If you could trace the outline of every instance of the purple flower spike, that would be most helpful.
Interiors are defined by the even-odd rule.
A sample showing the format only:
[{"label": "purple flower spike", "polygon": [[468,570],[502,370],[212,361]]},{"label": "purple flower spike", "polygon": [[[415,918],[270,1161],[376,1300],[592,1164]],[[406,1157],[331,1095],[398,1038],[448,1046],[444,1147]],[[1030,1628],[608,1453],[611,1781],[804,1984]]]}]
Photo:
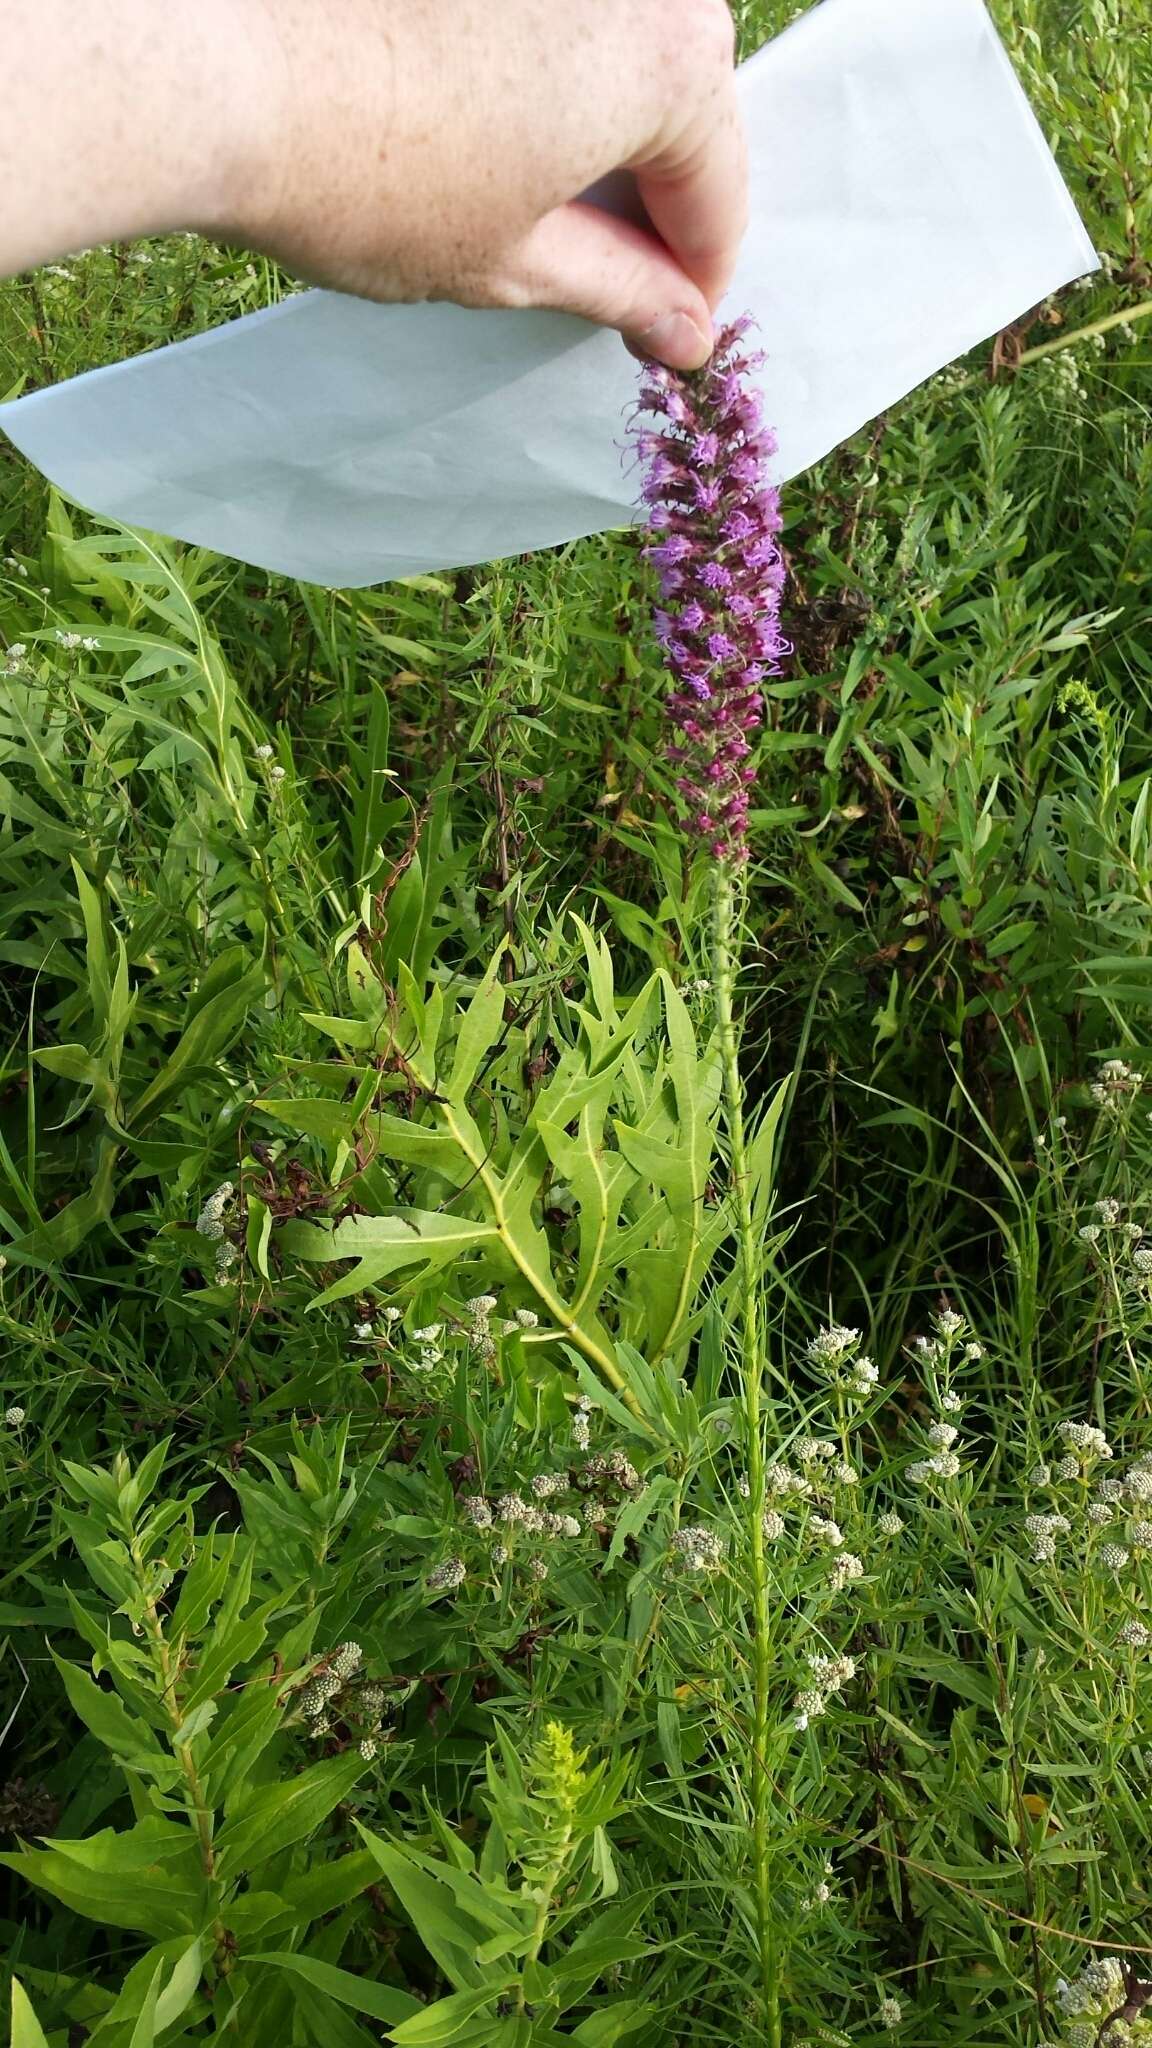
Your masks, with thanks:
[{"label": "purple flower spike", "polygon": [[766,465],[777,443],[761,418],[760,399],[748,376],[764,359],[741,345],[752,323],[745,317],[720,330],[711,360],[697,373],[681,373],[646,364],[640,405],[666,422],[663,431],[641,430],[636,443],[647,472],[642,496],[649,511],[648,559],[657,567],[664,605],[655,612],[654,626],[673,684],[666,705],[675,734],[668,748],[690,831],[705,842],[716,859],[738,862],[747,857],[749,786],[754,779],[747,736],[759,726],[764,704],[758,686],[764,677],[779,674],[781,658],[790,650],[780,631],[779,610],[784,568],[776,538],[781,526],[778,492],[767,480]]}]

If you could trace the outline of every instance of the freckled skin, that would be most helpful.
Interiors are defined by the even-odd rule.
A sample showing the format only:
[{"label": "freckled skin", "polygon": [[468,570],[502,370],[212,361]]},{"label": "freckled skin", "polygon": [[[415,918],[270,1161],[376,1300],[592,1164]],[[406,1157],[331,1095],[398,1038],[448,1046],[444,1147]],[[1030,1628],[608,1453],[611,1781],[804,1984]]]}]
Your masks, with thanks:
[{"label": "freckled skin", "polygon": [[[682,369],[701,363],[711,343],[711,313],[729,277],[746,215],[744,144],[733,84],[731,23],[725,0],[230,0],[163,9],[144,0],[0,0],[0,40],[6,52],[6,121],[0,129],[0,174],[12,199],[0,227],[0,275],[91,242],[187,226],[270,252],[303,277],[376,299],[446,298],[477,306],[555,305],[607,323]],[[589,184],[618,167],[635,171],[655,234],[573,203]],[[682,325],[646,334],[655,319],[680,314]]]}]

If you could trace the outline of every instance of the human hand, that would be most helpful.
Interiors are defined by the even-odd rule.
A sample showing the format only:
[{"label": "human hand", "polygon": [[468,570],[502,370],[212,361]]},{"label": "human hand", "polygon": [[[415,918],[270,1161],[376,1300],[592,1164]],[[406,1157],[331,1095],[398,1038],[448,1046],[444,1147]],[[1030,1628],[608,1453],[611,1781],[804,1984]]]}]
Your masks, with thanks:
[{"label": "human hand", "polygon": [[[272,255],[309,280],[380,300],[451,299],[470,306],[559,308],[617,328],[634,347],[680,368],[696,368],[712,349],[711,313],[727,285],[746,218],[746,151],[734,86],[732,23],[721,0],[411,0],[262,0],[269,33],[244,42],[252,150],[223,231]],[[632,170],[656,235],[578,201],[579,193],[617,167]],[[251,0],[240,0],[249,37],[254,26]]]}]

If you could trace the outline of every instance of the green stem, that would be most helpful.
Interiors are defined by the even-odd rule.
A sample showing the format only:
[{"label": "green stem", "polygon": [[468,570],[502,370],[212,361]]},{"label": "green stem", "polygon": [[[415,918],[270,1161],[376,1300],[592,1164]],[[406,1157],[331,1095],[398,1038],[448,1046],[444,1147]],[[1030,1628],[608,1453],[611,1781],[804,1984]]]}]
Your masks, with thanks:
[{"label": "green stem", "polygon": [[[129,1548],[136,1577],[142,1595],[145,1631],[151,1648],[161,1701],[170,1726],[170,1741],[185,1780],[187,1807],[196,1832],[204,1875],[209,1884],[215,1883],[217,1874],[214,1841],[214,1818],[188,1744],[179,1741],[182,1719],[176,1697],[176,1675],[158,1607],[148,1589],[147,1566],[137,1538],[133,1534]],[[212,1925],[216,1940],[216,1959],[221,1975],[227,1975],[231,1967],[229,1948],[230,1937],[218,1916]]]},{"label": "green stem", "polygon": [[780,2048],[779,1976],[774,1933],[770,1845],[769,1712],[771,1669],[768,1568],[764,1529],[765,1469],[762,1411],[764,1366],[760,1321],[759,1274],[734,1007],[735,966],[738,955],[738,905],[731,866],[718,862],[714,881],[713,988],[722,1065],[725,1112],[729,1144],[731,1193],[736,1219],[739,1255],[741,1358],[749,1498],[753,1624],[752,1802],[754,1883],[765,2032],[768,2048]]},{"label": "green stem", "polygon": [[528,1970],[537,1964],[544,1943],[555,1898],[560,1888],[572,1847],[572,1828],[570,1823],[564,1830],[557,1854],[544,1877],[528,1949],[523,1961],[516,2005],[517,2014],[523,2015],[527,2007],[524,1980]]}]

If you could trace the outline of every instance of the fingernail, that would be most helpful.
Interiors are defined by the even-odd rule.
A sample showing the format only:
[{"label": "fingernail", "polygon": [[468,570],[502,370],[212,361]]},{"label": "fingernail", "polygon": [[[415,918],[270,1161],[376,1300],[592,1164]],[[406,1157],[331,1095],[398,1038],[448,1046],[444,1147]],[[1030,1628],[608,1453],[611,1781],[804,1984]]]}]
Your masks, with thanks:
[{"label": "fingernail", "polygon": [[685,312],[678,310],[660,315],[637,337],[637,346],[640,352],[677,369],[695,369],[701,367],[713,350],[714,338],[711,331],[705,332],[694,318]]}]

